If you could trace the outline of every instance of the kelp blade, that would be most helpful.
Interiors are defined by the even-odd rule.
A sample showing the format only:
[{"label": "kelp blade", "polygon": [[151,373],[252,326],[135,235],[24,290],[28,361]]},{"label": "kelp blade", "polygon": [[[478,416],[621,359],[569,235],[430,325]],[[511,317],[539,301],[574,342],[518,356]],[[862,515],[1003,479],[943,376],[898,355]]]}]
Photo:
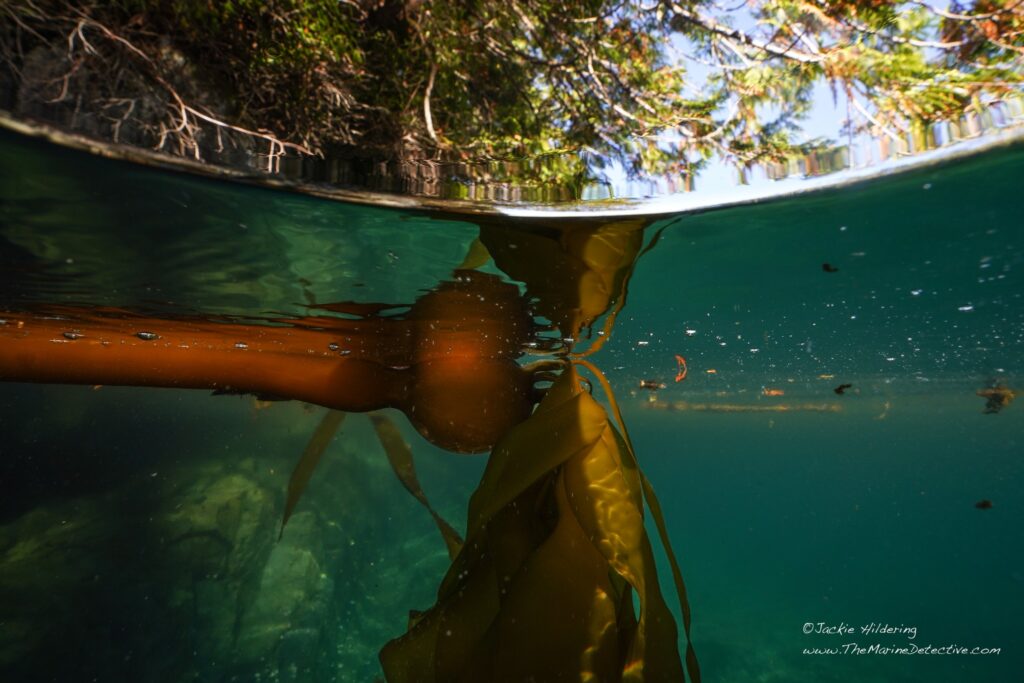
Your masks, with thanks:
[{"label": "kelp blade", "polygon": [[[681,611],[686,639],[686,654],[685,658],[687,673],[693,683],[701,683],[699,664],[692,644],[691,633],[691,610],[685,584],[668,532],[660,502],[651,483],[640,469],[624,420],[608,380],[600,370],[589,361],[577,358],[572,363],[588,368],[598,379],[606,395],[616,419],[622,430],[622,454],[625,458],[629,469],[638,475],[637,479],[654,520],[671,569]],[[655,240],[661,235],[660,231]]]},{"label": "kelp blade", "polygon": [[313,473],[326,449],[343,423],[346,416],[345,412],[330,409],[324,416],[311,438],[291,475],[288,486],[285,508],[279,538],[283,535],[284,528],[309,482]]},{"label": "kelp blade", "polygon": [[[570,368],[555,382],[533,416],[509,432],[496,448],[471,503],[468,538],[442,583],[436,604],[412,625],[406,635],[389,643],[381,653],[382,666],[390,683],[552,680],[657,682],[684,680],[675,624],[660,592],[651,547],[643,525],[643,487],[622,439],[599,404],[581,389],[575,370]],[[636,590],[640,605],[639,621],[635,616],[631,590]]]},{"label": "kelp blade", "polygon": [[579,226],[546,232],[520,230],[511,231],[504,227],[485,226],[481,228],[480,238],[498,267],[510,277],[526,283],[527,293],[537,299],[536,311],[556,324],[565,336],[576,337],[581,328],[589,326],[614,303],[621,300],[625,285],[642,245],[644,222],[640,220],[625,220],[600,226]]},{"label": "kelp blade", "polygon": [[459,552],[462,546],[462,539],[456,530],[434,510],[422,489],[417,477],[411,449],[402,436],[394,422],[386,415],[379,413],[370,413],[369,416],[379,440],[386,454],[392,469],[403,486],[431,515],[446,545],[450,557],[454,558]]}]

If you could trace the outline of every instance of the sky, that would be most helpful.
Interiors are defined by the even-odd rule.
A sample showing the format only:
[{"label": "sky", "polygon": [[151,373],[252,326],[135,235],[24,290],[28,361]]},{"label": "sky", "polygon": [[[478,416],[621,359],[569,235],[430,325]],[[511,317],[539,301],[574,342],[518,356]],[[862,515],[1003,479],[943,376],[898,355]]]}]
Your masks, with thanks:
[{"label": "sky", "polygon": [[[823,80],[814,87],[811,110],[795,139],[797,143],[820,139],[827,139],[834,145],[845,145],[851,141],[854,151],[853,168],[860,168],[876,165],[877,143],[865,134],[850,140],[843,130],[849,116],[845,93],[839,92],[834,96],[827,82]],[[633,200],[638,199],[661,198],[673,191],[664,180],[646,181],[631,181],[620,166],[612,166],[604,172],[610,185],[593,189],[585,199],[606,199],[610,190],[612,198]],[[696,177],[695,194],[725,196],[736,192],[739,181],[736,169],[717,157]],[[677,33],[669,51],[686,64],[688,77],[694,94],[700,90],[713,68],[693,59],[693,46]],[[751,30],[754,26],[754,19],[744,7],[729,13],[730,24],[742,30]],[[746,184],[757,187],[759,192],[780,182],[767,178],[763,171],[755,170],[746,177]],[[941,1],[927,4],[940,9],[947,9],[950,3]],[[733,4],[730,9],[736,8],[738,4]]]}]

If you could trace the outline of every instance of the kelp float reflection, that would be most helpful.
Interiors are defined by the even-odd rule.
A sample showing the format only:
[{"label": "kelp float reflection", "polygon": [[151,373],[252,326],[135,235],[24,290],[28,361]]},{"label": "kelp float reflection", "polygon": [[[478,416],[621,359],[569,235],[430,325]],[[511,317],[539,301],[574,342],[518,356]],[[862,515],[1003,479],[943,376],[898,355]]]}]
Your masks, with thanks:
[{"label": "kelp float reflection", "polygon": [[[358,304],[320,305],[316,316],[260,322],[149,318],[118,309],[45,308],[0,313],[0,379],[10,381],[203,388],[309,402],[330,408],[292,474],[283,519],[288,519],[346,412],[368,412],[396,475],[434,518],[453,558],[432,609],[412,613],[407,633],[384,646],[380,656],[387,681],[394,683],[466,681],[680,681],[701,678],[691,645],[680,659],[677,627],[658,583],[652,546],[643,523],[645,499],[669,557],[688,642],[690,619],[685,590],[653,488],[641,472],[610,388],[599,370],[584,358],[604,343],[625,300],[629,276],[642,247],[643,226],[636,221],[597,226],[552,226],[513,230],[487,223],[454,277],[408,307]],[[483,477],[470,501],[466,542],[431,508],[416,479],[411,453],[393,424],[376,409],[399,408],[426,439],[456,453],[492,450]],[[524,283],[534,311],[558,328],[560,340],[541,336],[517,287],[475,270],[490,258],[509,276]],[[586,352],[574,352],[575,341],[607,313],[606,323]],[[600,382],[615,419],[592,396],[581,368]],[[516,362],[530,347],[550,351],[544,359],[524,366]]]}]

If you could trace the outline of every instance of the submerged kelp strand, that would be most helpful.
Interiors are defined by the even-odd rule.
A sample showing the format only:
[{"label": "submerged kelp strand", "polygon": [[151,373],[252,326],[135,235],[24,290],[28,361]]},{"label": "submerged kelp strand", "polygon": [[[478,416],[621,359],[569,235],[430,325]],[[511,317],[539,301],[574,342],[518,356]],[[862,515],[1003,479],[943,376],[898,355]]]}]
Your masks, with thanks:
[{"label": "submerged kelp strand", "polygon": [[328,410],[318,425],[293,471],[289,480],[284,511],[279,534],[279,538],[283,536],[285,527],[308,484],[327,447],[331,442],[344,422],[347,413],[337,410]]},{"label": "submerged kelp strand", "polygon": [[405,488],[430,514],[447,547],[450,557],[454,558],[460,551],[463,543],[462,538],[454,528],[436,512],[423,491],[416,474],[411,447],[405,441],[394,422],[387,416],[380,413],[370,413],[369,417],[393,472]]}]

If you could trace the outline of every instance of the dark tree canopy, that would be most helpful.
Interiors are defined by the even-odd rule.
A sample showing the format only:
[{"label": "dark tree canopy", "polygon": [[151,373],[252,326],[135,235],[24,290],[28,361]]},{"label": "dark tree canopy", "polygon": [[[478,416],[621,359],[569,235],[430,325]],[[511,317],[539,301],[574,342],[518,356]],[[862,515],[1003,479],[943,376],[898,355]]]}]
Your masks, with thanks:
[{"label": "dark tree canopy", "polygon": [[1020,97],[1024,58],[1024,1],[984,0],[941,8],[930,2],[764,0],[760,2],[549,0],[456,1],[398,0],[124,0],[111,1],[9,0],[0,6],[0,50],[5,66],[0,104],[28,116],[62,108],[64,119],[88,114],[102,135],[200,157],[227,139],[282,152],[380,159],[535,160],[516,169],[534,182],[591,178],[609,158],[633,171],[690,177],[714,154],[742,167],[785,159],[808,148],[799,128],[811,105],[814,85],[825,82],[849,107],[851,131],[900,139],[941,120],[956,121],[1001,99]]}]

